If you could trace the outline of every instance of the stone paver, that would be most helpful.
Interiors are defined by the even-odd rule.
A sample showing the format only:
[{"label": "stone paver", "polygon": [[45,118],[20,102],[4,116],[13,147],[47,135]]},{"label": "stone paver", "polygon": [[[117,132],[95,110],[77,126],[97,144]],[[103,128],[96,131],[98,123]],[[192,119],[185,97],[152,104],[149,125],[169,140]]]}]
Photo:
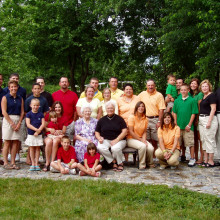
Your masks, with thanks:
[{"label": "stone paver", "polygon": [[[156,168],[143,170],[139,170],[133,166],[125,166],[124,171],[122,172],[115,172],[111,170],[102,170],[102,174],[101,179],[104,179],[108,181],[114,181],[133,184],[140,183],[158,185],[166,185],[170,187],[177,186],[188,189],[194,191],[216,195],[220,198],[220,166],[212,168],[204,168],[197,166],[192,168],[188,168],[187,163],[181,163],[176,170],[172,170],[169,168],[162,170],[159,169],[159,164]],[[56,180],[65,180],[69,178],[74,179],[99,179],[92,177],[80,177],[77,175],[63,175],[59,173],[55,173],[39,171],[29,171],[29,166],[25,164],[25,160],[26,159],[22,158],[19,164],[21,168],[20,170],[7,170],[3,169],[3,166],[0,166],[0,177],[3,178],[13,178],[11,177],[20,178],[42,179],[44,178]]]}]

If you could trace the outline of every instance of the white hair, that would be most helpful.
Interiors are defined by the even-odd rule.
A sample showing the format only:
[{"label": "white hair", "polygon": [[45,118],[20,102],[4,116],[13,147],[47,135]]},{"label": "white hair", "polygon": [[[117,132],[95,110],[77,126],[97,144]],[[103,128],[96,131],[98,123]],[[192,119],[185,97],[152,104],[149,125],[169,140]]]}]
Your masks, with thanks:
[{"label": "white hair", "polygon": [[110,100],[111,101],[108,101],[105,105],[106,110],[108,106],[111,105],[114,107],[115,110],[116,107],[114,102]]},{"label": "white hair", "polygon": [[81,111],[82,115],[84,111],[87,107],[88,108],[91,110],[91,113],[93,109],[92,108],[90,104],[86,104],[81,107]]}]

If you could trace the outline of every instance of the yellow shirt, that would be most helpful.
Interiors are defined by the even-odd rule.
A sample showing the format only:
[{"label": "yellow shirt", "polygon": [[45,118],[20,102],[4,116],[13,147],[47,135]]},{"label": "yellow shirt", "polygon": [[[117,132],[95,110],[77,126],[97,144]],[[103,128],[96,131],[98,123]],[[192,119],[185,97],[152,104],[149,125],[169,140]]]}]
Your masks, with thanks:
[{"label": "yellow shirt", "polygon": [[139,95],[138,95],[141,101],[144,102],[146,109],[146,116],[159,116],[159,110],[166,109],[166,108],[163,95],[155,90],[155,92],[151,94],[146,91],[141,92]]},{"label": "yellow shirt", "polygon": [[[134,128],[134,133],[138,135],[141,139],[143,135],[147,128],[148,124],[148,118],[145,116],[143,116],[140,120],[139,117],[138,117],[134,115],[130,115],[128,119],[128,128],[129,126]],[[129,134],[128,134],[127,139],[134,138]]]},{"label": "yellow shirt", "polygon": [[82,107],[83,105],[87,105],[89,104],[91,106],[92,110],[91,117],[96,118],[97,118],[97,116],[98,110],[101,105],[101,101],[100,103],[99,99],[95,98],[93,98],[91,102],[89,102],[85,99],[87,98],[82,98],[78,99],[78,103],[77,101],[76,107]]},{"label": "yellow shirt", "polygon": [[126,97],[125,95],[123,96],[118,98],[117,100],[119,112],[119,114],[125,121],[127,125],[128,119],[128,118],[131,114],[135,114],[134,113],[135,106],[138,101],[140,101],[140,98],[138,96],[134,95],[132,97],[131,101],[126,101]]},{"label": "yellow shirt", "polygon": [[[160,126],[158,129],[158,138],[163,138],[164,145],[166,149],[172,149],[174,143],[174,139],[180,137],[180,128],[177,126],[176,126],[172,129],[171,125],[170,125],[168,130],[165,128],[162,129]],[[180,149],[179,142],[178,140],[177,149]]]},{"label": "yellow shirt", "polygon": [[[101,102],[103,100],[102,91],[101,93],[98,89],[98,92],[96,92],[93,98],[96,98],[100,100]],[[85,92],[82,92],[80,96],[80,98],[85,98],[86,96],[85,97]]]},{"label": "yellow shirt", "polygon": [[117,88],[113,93],[111,90],[111,98],[115,100],[116,100],[124,94],[125,93],[121,90]]}]

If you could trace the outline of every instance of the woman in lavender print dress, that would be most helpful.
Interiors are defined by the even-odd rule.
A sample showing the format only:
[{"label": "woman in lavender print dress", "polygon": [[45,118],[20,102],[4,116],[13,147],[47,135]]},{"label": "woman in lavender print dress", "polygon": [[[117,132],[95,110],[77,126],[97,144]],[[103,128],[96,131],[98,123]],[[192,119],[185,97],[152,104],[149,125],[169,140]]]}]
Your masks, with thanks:
[{"label": "woman in lavender print dress", "polygon": [[91,117],[92,110],[90,105],[86,105],[81,108],[81,112],[83,116],[83,117],[77,120],[75,124],[75,140],[76,138],[75,146],[75,150],[77,158],[80,163],[84,161],[84,155],[86,151],[87,153],[87,147],[88,143],[94,143],[96,146],[98,142],[95,136],[95,130],[97,123],[98,120],[94,118]]}]

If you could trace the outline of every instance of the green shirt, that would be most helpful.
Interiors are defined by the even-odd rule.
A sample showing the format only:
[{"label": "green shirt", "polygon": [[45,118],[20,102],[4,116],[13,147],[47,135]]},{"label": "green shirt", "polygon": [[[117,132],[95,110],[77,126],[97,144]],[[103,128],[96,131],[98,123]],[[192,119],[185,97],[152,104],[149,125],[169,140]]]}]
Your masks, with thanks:
[{"label": "green shirt", "polygon": [[191,93],[190,96],[196,100],[196,101],[198,105],[198,101],[203,99],[204,95],[202,92],[199,92],[199,93],[193,96]]},{"label": "green shirt", "polygon": [[[181,129],[185,129],[185,128],[188,124],[190,120],[192,114],[198,114],[198,104],[194,101],[196,100],[189,96],[188,98],[184,100],[179,98],[174,101],[173,112],[177,114],[177,124],[180,128]],[[191,128],[191,130],[194,130],[194,127],[192,123]]]},{"label": "green shirt", "polygon": [[169,84],[168,85],[166,91],[166,95],[168,94],[171,95],[175,100],[177,98],[178,94],[176,87],[176,86]]}]

